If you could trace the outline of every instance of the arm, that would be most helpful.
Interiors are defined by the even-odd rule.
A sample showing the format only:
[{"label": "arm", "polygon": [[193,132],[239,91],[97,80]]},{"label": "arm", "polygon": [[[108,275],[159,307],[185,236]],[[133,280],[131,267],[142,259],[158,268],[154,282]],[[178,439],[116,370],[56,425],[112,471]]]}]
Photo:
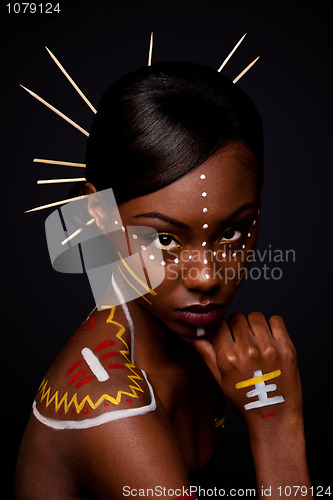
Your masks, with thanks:
[{"label": "arm", "polygon": [[184,489],[189,491],[190,485],[184,463],[168,420],[160,403],[157,400],[157,409],[144,415],[126,418],[88,429],[77,431],[71,436],[72,448],[76,454],[74,463],[70,453],[68,457],[69,465],[82,484],[101,500],[112,498],[122,500],[126,497],[140,496],[139,490],[145,490],[150,489],[149,496],[167,498],[172,498],[172,489],[177,497],[183,495]]},{"label": "arm", "polygon": [[[255,312],[248,315],[248,321],[242,314],[235,314],[230,318],[229,325],[224,320],[219,330],[210,340],[202,338],[194,341],[195,346],[211,370],[225,395],[240,412],[248,429],[256,472],[259,497],[265,498],[263,490],[271,487],[271,499],[284,499],[284,486],[311,486],[306,458],[302,409],[302,393],[296,353],[282,319],[276,315],[267,322],[261,313]],[[295,495],[304,498],[312,498],[309,489],[307,496],[301,495],[301,491]],[[280,492],[277,487],[282,487]]]}]

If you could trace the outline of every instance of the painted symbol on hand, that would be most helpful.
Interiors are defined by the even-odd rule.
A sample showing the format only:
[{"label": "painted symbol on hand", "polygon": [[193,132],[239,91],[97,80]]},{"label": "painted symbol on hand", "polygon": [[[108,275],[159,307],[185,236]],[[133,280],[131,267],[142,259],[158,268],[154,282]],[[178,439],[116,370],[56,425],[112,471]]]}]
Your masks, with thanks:
[{"label": "painted symbol on hand", "polygon": [[279,377],[281,374],[281,370],[276,370],[263,375],[262,370],[258,370],[254,372],[254,377],[235,384],[236,389],[240,389],[254,385],[256,388],[246,393],[246,396],[249,398],[257,396],[259,400],[245,404],[244,407],[247,410],[258,408],[281,403],[285,401],[283,397],[281,396],[268,397],[267,393],[277,390],[277,384],[272,384],[266,385],[265,381],[275,378]]}]

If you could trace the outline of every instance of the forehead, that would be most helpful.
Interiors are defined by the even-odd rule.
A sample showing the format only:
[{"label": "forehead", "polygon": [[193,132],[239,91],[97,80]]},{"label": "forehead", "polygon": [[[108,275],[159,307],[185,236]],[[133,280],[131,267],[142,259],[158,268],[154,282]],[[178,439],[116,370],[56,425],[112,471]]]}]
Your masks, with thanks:
[{"label": "forehead", "polygon": [[246,203],[254,203],[258,201],[259,195],[258,173],[256,161],[252,152],[242,143],[234,143],[219,150],[201,165],[168,186],[150,194],[123,203],[119,208],[123,216],[130,216],[145,212],[156,211],[161,212],[188,223],[206,208],[206,216],[211,215],[218,212],[219,216],[227,215]]}]

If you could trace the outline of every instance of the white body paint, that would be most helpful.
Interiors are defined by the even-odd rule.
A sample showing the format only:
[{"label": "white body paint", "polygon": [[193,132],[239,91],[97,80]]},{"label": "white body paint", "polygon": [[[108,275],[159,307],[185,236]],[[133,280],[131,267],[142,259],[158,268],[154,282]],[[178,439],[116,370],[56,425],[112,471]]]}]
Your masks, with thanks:
[{"label": "white body paint", "polygon": [[[284,398],[281,396],[277,396],[268,398],[267,393],[273,391],[277,390],[277,384],[272,384],[266,385],[265,382],[259,382],[254,384],[256,388],[246,393],[247,398],[258,396],[258,401],[254,401],[244,405],[244,409],[249,410],[255,408],[263,407],[284,402]],[[254,372],[254,377],[260,376],[264,375],[261,370],[258,370]]]},{"label": "white body paint", "polygon": [[93,352],[88,348],[86,347],[82,349],[81,353],[84,359],[93,373],[95,375],[99,382],[103,382],[109,379],[109,375],[103,366]]},{"label": "white body paint", "polygon": [[45,417],[36,409],[36,401],[34,401],[32,409],[35,416],[40,422],[49,427],[56,429],[85,429],[103,424],[115,420],[117,420],[134,416],[143,415],[156,409],[156,402],[153,390],[151,384],[150,384],[144,371],[142,371],[147,383],[151,397],[151,403],[145,406],[136,408],[114,411],[109,411],[97,417],[91,418],[86,418],[83,420],[67,420],[63,421]]},{"label": "white body paint", "polygon": [[197,328],[196,336],[199,337],[200,337],[205,335],[205,329],[201,327]]}]

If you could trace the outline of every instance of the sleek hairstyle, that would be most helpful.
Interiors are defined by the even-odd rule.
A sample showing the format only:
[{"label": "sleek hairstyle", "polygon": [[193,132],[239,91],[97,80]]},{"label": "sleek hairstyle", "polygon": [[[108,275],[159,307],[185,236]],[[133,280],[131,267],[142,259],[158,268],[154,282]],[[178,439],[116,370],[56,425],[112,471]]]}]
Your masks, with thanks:
[{"label": "sleek hairstyle", "polygon": [[161,189],[181,177],[207,160],[212,154],[232,140],[242,140],[252,151],[256,157],[258,168],[258,178],[261,186],[263,175],[263,144],[262,123],[258,112],[251,100],[242,90],[225,76],[213,69],[197,64],[185,62],[162,62],[135,71],[120,78],[104,93],[99,104],[88,141],[86,157],[86,179],[94,184],[98,191],[112,187],[118,204],[123,202]]}]

